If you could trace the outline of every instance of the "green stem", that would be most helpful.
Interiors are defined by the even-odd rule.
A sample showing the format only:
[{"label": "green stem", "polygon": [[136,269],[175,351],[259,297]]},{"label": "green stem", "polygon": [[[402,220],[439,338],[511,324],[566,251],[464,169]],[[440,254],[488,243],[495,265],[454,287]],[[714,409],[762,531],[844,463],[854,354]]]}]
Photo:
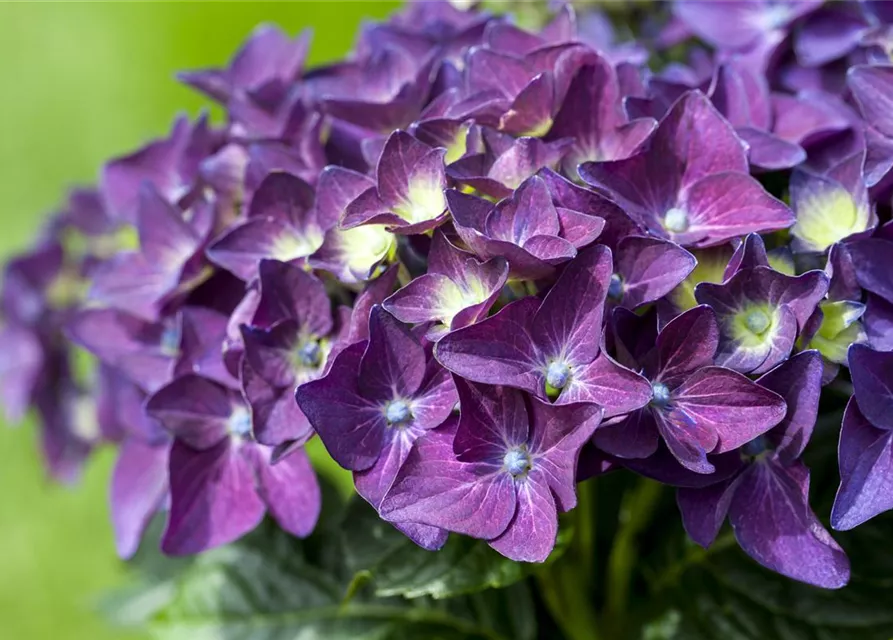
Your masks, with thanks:
[{"label": "green stem", "polygon": [[597,615],[593,605],[595,598],[592,582],[596,572],[594,549],[595,544],[596,484],[592,480],[578,485],[578,506],[572,513],[574,520],[574,537],[567,551],[554,562],[547,564],[537,575],[539,591],[554,620],[568,640],[599,640],[601,632]]},{"label": "green stem", "polygon": [[711,546],[705,549],[699,546],[695,546],[689,549],[682,558],[667,567],[650,581],[652,593],[656,593],[676,583],[681,576],[690,568],[705,561],[711,555],[726,549],[735,544],[734,535],[730,532],[726,532],[715,540]]},{"label": "green stem", "polygon": [[636,538],[647,526],[653,513],[653,509],[661,494],[662,484],[646,478],[641,478],[635,487],[626,493],[622,502],[619,515],[620,523],[608,560],[606,579],[606,593],[605,618],[612,637],[622,637],[624,615],[627,606],[633,569],[638,557],[636,546]]}]

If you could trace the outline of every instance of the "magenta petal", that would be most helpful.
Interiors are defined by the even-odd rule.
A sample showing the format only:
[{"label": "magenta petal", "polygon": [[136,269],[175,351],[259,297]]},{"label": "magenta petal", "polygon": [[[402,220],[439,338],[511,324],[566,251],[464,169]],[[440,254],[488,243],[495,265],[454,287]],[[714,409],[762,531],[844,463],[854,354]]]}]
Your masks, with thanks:
[{"label": "magenta petal", "polygon": [[691,185],[684,193],[680,207],[690,215],[690,228],[677,236],[681,243],[699,247],[711,246],[739,236],[754,232],[764,233],[788,228],[794,224],[795,218],[790,209],[781,201],[768,194],[756,180],[745,173],[728,172],[712,174]]},{"label": "magenta petal", "polygon": [[438,321],[449,316],[451,298],[460,297],[462,293],[453,281],[446,276],[436,273],[428,273],[417,277],[386,300],[383,305],[386,310],[402,322],[415,324],[433,321]]},{"label": "magenta petal", "polygon": [[298,404],[318,434],[329,453],[342,467],[353,470],[363,470],[373,466],[380,455],[386,427],[386,420],[381,406],[374,404],[362,396],[358,387],[358,373],[365,343],[361,342],[350,346],[339,353],[324,377],[301,385],[295,393]]},{"label": "magenta petal", "polygon": [[673,391],[673,397],[677,406],[701,424],[708,425],[716,431],[719,439],[715,452],[721,453],[735,449],[769,430],[784,419],[786,411],[785,401],[781,396],[758,385],[739,373],[719,367],[704,367],[689,378],[678,388]]},{"label": "magenta petal", "polygon": [[364,175],[339,166],[328,166],[321,172],[317,187],[316,209],[320,224],[324,229],[330,229],[338,225],[344,215],[348,205],[362,193],[373,187],[374,183],[371,179]]},{"label": "magenta petal", "polygon": [[421,385],[425,373],[426,363],[426,356],[423,348],[406,326],[381,307],[373,307],[369,321],[370,338],[360,364],[358,388],[365,397],[386,400],[412,397]]},{"label": "magenta petal", "polygon": [[787,141],[776,135],[751,127],[742,127],[737,129],[738,135],[748,144],[748,159],[753,166],[763,170],[772,171],[788,169],[798,166],[806,160],[807,156],[806,152],[800,145]]},{"label": "magenta petal", "polygon": [[839,454],[841,481],[831,514],[831,524],[837,530],[849,530],[880,514],[893,508],[893,434],[889,431],[875,427],[864,417],[855,401],[851,400],[848,404],[844,417],[840,435]]},{"label": "magenta petal", "polygon": [[305,240],[296,229],[280,219],[262,217],[250,219],[232,229],[213,243],[207,250],[208,258],[221,267],[229,271],[246,282],[252,282],[257,276],[257,271],[260,261],[267,258],[289,261],[310,255],[322,244],[322,235],[313,241]]},{"label": "magenta petal", "polygon": [[490,546],[503,555],[513,560],[521,562],[545,562],[554,547],[558,529],[558,522],[555,502],[549,487],[541,473],[533,471],[519,483],[517,490],[517,509],[511,522],[502,534],[489,542]]},{"label": "magenta petal", "polygon": [[248,362],[247,358],[243,358],[241,364],[241,378],[243,390],[251,409],[254,434],[259,443],[270,446],[277,446],[287,443],[304,443],[315,433],[309,421],[295,401],[293,384],[288,386],[275,386],[263,379]]},{"label": "magenta petal", "polygon": [[719,329],[713,309],[706,305],[700,305],[676,317],[661,330],[657,338],[656,345],[659,360],[658,367],[661,378],[672,378],[712,364],[719,342]]},{"label": "magenta petal", "polygon": [[69,338],[98,357],[100,361],[118,370],[133,382],[148,392],[154,392],[169,381],[173,376],[176,353],[179,347],[179,334],[176,326],[167,327],[159,323],[150,323],[121,311],[109,309],[88,309],[79,312],[72,318],[67,327]]},{"label": "magenta petal", "polygon": [[569,263],[558,280],[546,296],[533,318],[530,331],[536,338],[539,347],[550,357],[563,356],[569,364],[580,365],[590,362],[598,355],[603,323],[604,303],[612,270],[611,250],[604,246],[598,245],[580,253],[578,257]]},{"label": "magenta petal", "polygon": [[673,243],[656,238],[631,236],[622,239],[616,251],[614,270],[621,278],[623,288],[619,304],[627,308],[632,309],[661,298],[671,291],[687,277],[695,267],[696,263],[694,256],[684,249]]},{"label": "magenta petal", "polygon": [[848,358],[855,394],[855,399],[862,414],[875,426],[881,428],[893,428],[893,352],[877,352],[863,345],[855,344],[850,347]]},{"label": "magenta petal", "polygon": [[478,323],[452,332],[439,341],[435,350],[436,357],[447,369],[467,379],[488,384],[503,384],[524,389],[534,393],[540,393],[542,375],[536,372],[540,358],[529,329],[530,320],[540,304],[536,298],[526,298],[507,305],[496,314]]},{"label": "magenta petal", "polygon": [[690,471],[700,474],[712,474],[716,468],[707,460],[706,453],[713,450],[716,446],[718,441],[716,432],[710,424],[697,420],[680,409],[675,409],[668,412],[660,411],[654,411],[653,413],[658,430],[671,453],[681,465]]},{"label": "magenta petal", "polygon": [[168,459],[170,447],[166,444],[159,446],[145,444],[134,438],[129,438],[121,445],[111,479],[110,494],[111,515],[118,555],[123,559],[130,559],[138,549],[142,535],[154,515],[158,512],[168,491]]},{"label": "magenta petal", "polygon": [[302,538],[308,536],[314,529],[321,510],[321,494],[316,475],[305,452],[299,449],[277,460],[276,464],[270,465],[270,449],[259,446],[243,445],[242,454],[252,460],[257,474],[259,494],[266,504],[270,514],[285,531]]},{"label": "magenta petal", "polygon": [[324,284],[317,278],[298,266],[274,260],[262,260],[259,269],[261,296],[251,324],[269,327],[281,320],[292,319],[298,321],[302,329],[317,337],[327,336],[332,330],[333,325],[330,302]]},{"label": "magenta petal", "polygon": [[559,218],[561,237],[577,248],[585,247],[598,238],[605,226],[605,220],[589,213],[584,213],[560,207],[555,207]]},{"label": "magenta petal", "polygon": [[867,239],[861,239],[848,243],[847,247],[852,258],[857,280],[861,286],[870,292],[880,296],[888,301],[893,302],[893,280],[889,277],[893,270],[893,243],[879,238],[871,238]]},{"label": "magenta petal", "polygon": [[604,408],[606,418],[628,413],[643,407],[650,401],[652,393],[650,384],[644,377],[620,365],[603,352],[592,362],[574,367],[570,383],[562,391],[557,401],[558,405],[576,402],[593,402]]},{"label": "magenta petal", "polygon": [[769,267],[769,261],[764,242],[761,236],[755,233],[751,233],[746,236],[735,249],[724,272],[723,277],[724,281],[731,278],[740,271],[747,269],[752,269],[758,267]]},{"label": "magenta petal", "polygon": [[210,449],[227,437],[227,426],[235,405],[232,393],[222,386],[206,378],[190,374],[178,378],[158,391],[147,400],[146,407],[147,414],[158,421],[179,440],[198,450]]},{"label": "magenta petal", "polygon": [[254,466],[228,439],[207,450],[197,451],[180,441],[175,441],[170,454],[170,477],[171,507],[167,527],[162,540],[162,551],[172,555],[187,555],[199,553],[234,541],[251,531],[262,521],[266,508],[257,492]]},{"label": "magenta petal", "polygon": [[454,450],[459,460],[473,462],[501,461],[507,447],[523,445],[529,440],[529,416],[525,405],[523,393],[515,389],[501,386],[492,386],[470,383],[459,377],[455,378],[461,414],[453,443]]},{"label": "magenta petal", "polygon": [[593,441],[597,447],[606,453],[619,458],[647,458],[656,452],[660,438],[652,412],[648,407],[641,410],[632,412],[623,420],[601,425],[595,432]]},{"label": "magenta petal", "polygon": [[761,564],[783,575],[823,588],[840,588],[848,582],[850,574],[848,559],[843,551],[821,524],[808,506],[809,471],[800,463],[785,468],[775,459],[767,458],[751,466],[742,476],[729,512],[731,522],[736,538],[745,552]]},{"label": "magenta petal", "polygon": [[735,480],[726,481],[702,488],[681,488],[677,490],[676,497],[685,530],[689,537],[702,547],[707,548],[713,543],[727,515],[739,481]]},{"label": "magenta petal", "polygon": [[818,412],[823,370],[822,357],[819,352],[812,350],[798,353],[757,380],[758,384],[780,395],[786,402],[786,416],[768,435],[775,444],[776,453],[784,464],[788,464],[799,458],[810,439]]},{"label": "magenta petal", "polygon": [[576,488],[576,473],[581,449],[590,439],[602,419],[603,413],[601,408],[590,403],[580,403],[556,406],[533,398],[530,402],[530,424],[529,449],[533,457],[533,470],[541,473],[541,477],[553,493],[559,510],[567,512],[577,505]]},{"label": "magenta petal", "polygon": [[493,539],[504,532],[514,516],[517,503],[512,476],[496,465],[480,463],[464,463],[457,460],[453,450],[453,432],[449,429],[439,429],[428,433],[417,441],[381,506],[382,516],[389,521],[419,523],[442,528],[478,538]]}]

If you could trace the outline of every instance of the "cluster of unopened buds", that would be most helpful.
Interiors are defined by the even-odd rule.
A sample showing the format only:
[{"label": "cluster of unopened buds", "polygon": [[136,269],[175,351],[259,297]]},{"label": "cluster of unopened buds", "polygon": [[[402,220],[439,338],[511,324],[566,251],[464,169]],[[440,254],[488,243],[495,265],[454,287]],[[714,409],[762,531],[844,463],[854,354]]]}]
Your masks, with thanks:
[{"label": "cluster of unopened buds", "polygon": [[[269,516],[296,537],[314,530],[322,494],[304,445],[317,436],[336,463],[353,472],[356,490],[383,517],[424,548],[438,549],[450,532],[481,538],[510,559],[543,562],[555,546],[559,513],[575,508],[576,483],[620,467],[675,487],[688,536],[707,547],[728,517],[740,546],[758,562],[793,579],[835,589],[849,580],[848,558],[809,506],[809,470],[801,460],[817,420],[841,415],[819,416],[819,397],[850,395],[839,431],[840,486],[831,516],[831,528],[846,531],[893,507],[893,229],[889,221],[893,160],[893,33],[889,3],[753,2],[655,4],[622,33],[594,10],[559,7],[537,32],[518,28],[509,19],[440,2],[414,3],[387,22],[365,26],[349,59],[305,70],[308,41],[268,26],[257,29],[226,68],[184,73],[180,79],[225,107],[225,126],[179,118],[169,136],[105,164],[97,189],[74,190],[31,249],[8,262],[3,283],[0,390],[11,420],[36,409],[47,466],[54,477],[70,481],[99,442],[114,442],[120,451],[111,486],[112,519],[120,556],[132,556],[150,519],[166,512],[163,552],[193,554],[237,540]],[[83,350],[96,357],[93,369],[78,365]]]}]

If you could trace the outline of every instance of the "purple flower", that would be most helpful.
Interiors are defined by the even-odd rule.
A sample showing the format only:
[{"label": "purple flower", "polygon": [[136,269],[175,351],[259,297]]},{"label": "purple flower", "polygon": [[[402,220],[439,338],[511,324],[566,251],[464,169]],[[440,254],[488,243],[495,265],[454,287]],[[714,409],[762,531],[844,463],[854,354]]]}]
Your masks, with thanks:
[{"label": "purple flower", "polygon": [[333,117],[374,132],[385,133],[407,126],[416,119],[430,93],[432,68],[435,59],[432,54],[421,59],[411,57],[402,49],[386,43],[370,43],[375,47],[357,60],[333,65],[315,70],[304,77],[308,95],[318,96],[324,112]]},{"label": "purple flower", "polygon": [[789,2],[777,2],[769,0],[715,2],[702,0],[678,0],[672,4],[674,15],[685,23],[692,32],[715,47],[722,49],[743,49],[764,39],[771,32],[777,29],[787,29],[792,22],[814,10],[821,4],[820,0],[796,0]]},{"label": "purple flower", "polygon": [[572,144],[572,140],[568,138],[551,142],[545,142],[539,138],[529,137],[514,138],[494,131],[485,129],[482,135],[483,152],[468,154],[450,165],[447,169],[448,175],[459,183],[475,189],[483,194],[497,199],[509,197],[513,190],[519,189],[526,180],[544,168],[551,169],[557,168],[561,160]]},{"label": "purple flower", "polygon": [[893,353],[874,351],[864,345],[852,345],[848,358],[855,393],[847,405],[842,425],[838,452],[841,482],[832,511],[831,525],[838,530],[849,530],[885,511],[893,509],[893,428],[891,414],[891,391],[893,387]]},{"label": "purple flower", "polygon": [[630,121],[624,112],[621,102],[622,97],[615,67],[600,55],[590,55],[583,66],[576,73],[545,139],[550,140],[573,139],[573,143],[562,161],[562,168],[565,174],[577,179],[577,166],[583,162],[625,159],[633,154],[656,127],[656,122],[649,117]]},{"label": "purple flower", "polygon": [[599,423],[602,411],[595,405],[581,402],[554,407],[510,388],[471,384],[456,378],[461,410],[458,424],[452,421],[420,438],[396,478],[381,506],[382,517],[395,522],[421,523],[487,540],[491,547],[513,560],[543,563],[554,547],[558,528],[557,511],[570,511],[576,504],[575,479],[578,455]]},{"label": "purple flower", "polygon": [[494,258],[484,263],[478,261],[470,254],[457,248],[441,233],[436,232],[428,257],[428,272],[415,279],[384,301],[383,307],[403,322],[416,324],[430,322],[439,323],[431,330],[437,333],[469,325],[484,317],[500,293],[508,278],[508,264],[503,258]]},{"label": "purple flower", "polygon": [[340,225],[345,230],[364,224],[386,224],[393,231],[405,234],[419,233],[430,230],[443,222],[446,214],[446,203],[443,192],[446,185],[444,161],[445,150],[441,148],[431,148],[404,131],[396,131],[387,139],[377,164],[375,186],[368,188],[347,206]]},{"label": "purple flower", "polygon": [[[457,401],[455,388],[449,373],[440,366],[406,327],[382,308],[374,307],[369,320],[369,340],[350,345],[335,357],[325,376],[299,386],[296,393],[297,402],[335,461],[343,467],[353,471],[357,492],[377,509],[419,436],[445,422]],[[404,532],[420,545],[429,548],[438,548],[445,542],[445,534],[428,526],[403,528]]]},{"label": "purple flower", "polygon": [[256,278],[259,261],[266,258],[289,262],[298,261],[311,255],[322,245],[325,231],[338,221],[321,219],[314,204],[314,192],[312,187],[299,178],[286,173],[275,172],[266,177],[253,195],[245,221],[233,227],[212,243],[207,252],[209,258],[241,279],[249,282]]},{"label": "purple flower", "polygon": [[640,370],[650,383],[649,405],[633,412],[624,419],[604,425],[596,432],[594,443],[604,451],[619,458],[647,458],[656,452],[661,438],[680,464],[691,471],[703,474],[713,473],[716,469],[707,458],[707,454],[729,452],[754,439],[780,422],[784,418],[785,404],[781,397],[752,382],[744,376],[727,368],[714,366],[714,356],[721,336],[713,310],[706,306],[698,306],[670,321],[654,338],[653,329],[647,330],[647,318],[637,322],[636,317],[626,310],[615,310],[618,360]]},{"label": "purple flower", "polygon": [[758,384],[782,395],[787,402],[787,412],[782,422],[772,430],[742,447],[743,466],[735,476],[709,487],[697,489],[678,489],[677,497],[686,531],[695,542],[707,548],[712,543],[727,515],[731,523],[735,536],[744,551],[762,565],[789,577],[824,588],[840,588],[849,581],[849,563],[845,554],[824,528],[808,505],[809,471],[799,458],[809,438],[817,415],[822,375],[821,357],[813,350],[797,355],[759,379]]},{"label": "purple flower", "polygon": [[439,361],[454,373],[474,382],[504,385],[525,390],[544,400],[551,397],[559,404],[594,402],[604,407],[606,417],[627,413],[644,406],[651,398],[651,390],[646,380],[615,362],[601,349],[604,304],[612,275],[611,254],[607,247],[597,246],[583,252],[567,266],[558,280],[543,300],[530,297],[511,303],[493,316],[473,325],[451,332],[438,343],[435,352]]},{"label": "purple flower", "polygon": [[776,170],[792,168],[806,160],[806,154],[803,148],[797,144],[786,140],[773,133],[773,116],[769,85],[765,77],[748,66],[733,60],[718,66],[716,80],[711,96],[713,104],[735,129],[748,148],[748,158],[751,165],[764,170]]},{"label": "purple flower", "polygon": [[502,257],[509,262],[511,277],[519,279],[533,279],[550,275],[554,270],[554,266],[567,261],[577,255],[577,250],[593,242],[599,235],[604,225],[604,220],[594,215],[553,205],[552,198],[544,180],[537,175],[525,181],[511,196],[494,205],[485,200],[453,190],[447,191],[447,200],[457,233],[468,248],[483,260]]},{"label": "purple flower", "polygon": [[791,212],[783,203],[769,195],[755,179],[748,175],[745,147],[727,121],[720,116],[704,95],[696,90],[679,99],[651,137],[646,150],[624,160],[583,164],[579,171],[585,181],[606,193],[638,223],[655,235],[670,239],[684,246],[702,247],[714,245],[751,232],[765,232],[787,228],[794,222]]},{"label": "purple flower", "polygon": [[172,555],[193,554],[232,542],[254,529],[268,511],[284,530],[302,538],[313,531],[320,509],[320,490],[306,454],[297,450],[274,465],[270,464],[271,449],[258,444],[253,440],[251,411],[240,395],[206,378],[194,375],[186,375],[176,379],[150,397],[146,405],[146,412],[174,436],[169,460],[171,504],[167,527],[162,542],[162,550]]},{"label": "purple flower", "polygon": [[[327,270],[343,282],[348,284],[370,280],[378,267],[396,248],[396,238],[384,225],[366,224],[343,230],[337,224],[326,232],[324,240],[318,251],[311,256],[308,262],[312,267]],[[320,175],[318,183],[316,207],[321,218],[338,222],[342,220],[349,205],[364,192],[375,188],[375,183],[366,176],[341,167],[329,166]]]},{"label": "purple flower", "polygon": [[634,309],[662,298],[683,282],[695,269],[697,262],[694,256],[686,250],[671,242],[652,237],[628,236],[620,241],[614,253],[614,270],[608,288],[608,300],[615,305],[630,309]]},{"label": "purple flower", "polygon": [[743,373],[763,373],[773,368],[789,356],[801,331],[828,290],[829,278],[821,271],[811,271],[800,276],[789,276],[776,271],[769,267],[761,265],[740,270],[722,284],[702,283],[696,288],[695,295],[699,303],[710,305],[718,317],[720,325],[719,349],[716,358],[718,364]]},{"label": "purple flower", "polygon": [[120,444],[110,483],[109,503],[117,553],[122,559],[129,559],[136,552],[146,528],[152,519],[169,501],[168,486],[168,466],[171,438],[160,424],[146,415],[144,409],[146,394],[135,385],[124,378],[115,370],[104,366],[100,371],[100,383],[97,393],[97,412],[101,428],[108,438],[113,432]]},{"label": "purple flower", "polygon": [[149,182],[163,199],[178,204],[187,199],[196,187],[200,162],[212,153],[218,144],[218,134],[209,129],[206,117],[202,117],[192,126],[184,116],[176,120],[173,130],[168,138],[152,142],[132,154],[111,160],[102,170],[101,189],[106,208],[112,217],[123,222],[140,224],[139,208],[142,206],[144,183]]},{"label": "purple flower", "polygon": [[180,80],[225,105],[234,97],[244,94],[261,94],[272,86],[287,85],[299,78],[306,57],[309,43],[309,33],[305,32],[293,40],[277,27],[272,25],[258,26],[233,57],[227,68],[184,72],[177,75]]},{"label": "purple flower", "polygon": [[149,185],[144,185],[140,192],[137,210],[137,227],[140,244],[139,250],[119,253],[99,267],[95,273],[89,296],[94,302],[122,309],[151,321],[157,320],[164,307],[203,279],[205,267],[202,250],[212,226],[214,213],[208,203],[198,202],[191,211],[191,217],[188,221],[178,208],[167,202],[157,190]]},{"label": "purple flower", "polygon": [[252,411],[255,437],[262,445],[277,446],[291,441],[305,442],[313,433],[309,422],[294,401],[294,391],[297,386],[320,376],[325,368],[329,352],[337,338],[328,296],[323,283],[296,265],[264,259],[260,264],[259,273],[261,296],[251,324],[241,326],[244,350],[240,373],[244,392]]},{"label": "purple flower", "polygon": [[868,190],[863,178],[864,152],[857,152],[824,174],[816,174],[803,169],[796,169],[791,178],[791,201],[797,220],[791,231],[795,239],[792,245],[795,251],[825,252],[834,244],[845,240],[856,234],[861,234],[876,226],[877,219],[869,200]]}]

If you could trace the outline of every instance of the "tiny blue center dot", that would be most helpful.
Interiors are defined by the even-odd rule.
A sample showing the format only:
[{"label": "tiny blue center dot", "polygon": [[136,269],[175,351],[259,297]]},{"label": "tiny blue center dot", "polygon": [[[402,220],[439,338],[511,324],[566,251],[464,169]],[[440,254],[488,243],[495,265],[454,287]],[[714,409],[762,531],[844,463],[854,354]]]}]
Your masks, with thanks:
[{"label": "tiny blue center dot", "polygon": [[506,471],[515,477],[525,474],[532,468],[532,463],[529,455],[524,448],[515,448],[508,451],[504,457],[503,464]]},{"label": "tiny blue center dot", "polygon": [[239,406],[234,409],[229,419],[228,426],[228,430],[231,435],[238,438],[246,439],[250,437],[252,432],[252,421],[250,413],[247,408]]},{"label": "tiny blue center dot", "polygon": [[768,328],[771,322],[770,318],[766,312],[760,309],[749,311],[745,318],[745,324],[751,332],[758,335],[764,333]]},{"label": "tiny blue center dot", "polygon": [[608,287],[608,296],[614,300],[620,300],[623,293],[623,282],[621,276],[615,273],[611,276]]},{"label": "tiny blue center dot", "polygon": [[689,228],[689,219],[688,215],[684,210],[674,207],[667,211],[663,220],[663,225],[666,230],[675,233],[685,233]]},{"label": "tiny blue center dot", "polygon": [[651,404],[659,408],[664,408],[669,404],[671,395],[669,389],[665,384],[658,382],[654,382],[652,385],[652,395]]},{"label": "tiny blue center dot", "polygon": [[297,357],[300,364],[306,367],[315,367],[320,364],[321,356],[321,349],[319,343],[313,340],[310,340],[300,345],[297,351]]},{"label": "tiny blue center dot", "polygon": [[402,424],[407,422],[412,419],[412,413],[408,404],[404,401],[399,399],[388,403],[385,409],[385,415],[388,423],[392,425]]},{"label": "tiny blue center dot", "polygon": [[178,355],[180,348],[180,332],[178,328],[174,326],[167,326],[164,330],[160,339],[160,348],[163,353],[167,355]]},{"label": "tiny blue center dot", "polygon": [[548,385],[556,389],[563,389],[567,384],[570,378],[570,370],[568,366],[561,362],[556,361],[549,364],[546,373],[546,381]]}]

